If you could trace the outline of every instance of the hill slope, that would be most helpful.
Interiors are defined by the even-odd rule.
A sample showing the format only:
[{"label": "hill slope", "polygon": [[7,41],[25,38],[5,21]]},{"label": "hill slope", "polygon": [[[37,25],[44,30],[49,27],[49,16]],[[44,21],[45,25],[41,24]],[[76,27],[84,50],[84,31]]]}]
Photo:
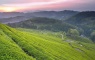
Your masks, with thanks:
[{"label": "hill slope", "polygon": [[90,35],[92,31],[95,30],[95,11],[88,11],[84,12],[81,12],[70,18],[64,21],[66,22],[73,25],[78,26],[78,27],[83,29],[84,30],[84,34],[87,36],[89,36],[89,33]]},{"label": "hill slope", "polygon": [[86,12],[81,12],[77,14],[66,20],[64,21],[74,24],[79,24],[77,25],[86,23],[90,22],[95,21],[95,11],[84,11]]},{"label": "hill slope", "polygon": [[44,30],[57,31],[66,31],[67,32],[70,28],[75,29],[77,29],[77,27],[73,25],[63,22],[60,20],[48,18],[42,17],[34,17],[36,18],[32,18],[28,20],[15,23],[12,23],[8,24],[9,26],[14,27],[19,27],[33,29]]},{"label": "hill slope", "polygon": [[22,32],[18,30],[12,28],[2,24],[0,24],[0,60],[95,60],[95,52],[94,54],[95,50],[95,44],[91,43],[87,43],[81,42],[80,43],[76,42],[66,42],[64,38],[63,41],[61,38],[56,36],[55,34],[55,36],[51,35],[46,35],[48,34],[44,35],[43,34],[36,32],[24,32],[24,31]]}]

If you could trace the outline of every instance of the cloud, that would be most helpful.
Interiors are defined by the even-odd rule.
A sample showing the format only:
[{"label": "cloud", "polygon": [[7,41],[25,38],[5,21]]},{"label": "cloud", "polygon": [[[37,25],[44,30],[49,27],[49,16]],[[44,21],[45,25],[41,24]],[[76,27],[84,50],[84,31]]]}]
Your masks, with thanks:
[{"label": "cloud", "polygon": [[48,2],[40,0],[40,2],[35,2],[37,1],[29,3],[24,3],[20,4],[22,3],[18,4],[1,4],[4,6],[17,7],[24,7],[22,6],[27,7],[33,6],[46,5],[55,4],[65,2],[68,0],[56,0],[48,1]]},{"label": "cloud", "polygon": [[[65,9],[63,10],[67,9],[78,10],[83,10],[91,8],[89,9],[93,8],[91,9],[95,10],[94,7],[93,5],[92,7],[92,4],[95,5],[95,1],[93,0],[7,0],[9,1],[4,0],[0,2],[2,4],[0,5],[2,8],[3,10],[3,6],[5,8],[9,7],[14,9],[15,7],[15,10],[21,11],[25,11],[29,10],[27,11],[32,10],[56,10]],[[5,3],[3,2],[6,1]]]}]

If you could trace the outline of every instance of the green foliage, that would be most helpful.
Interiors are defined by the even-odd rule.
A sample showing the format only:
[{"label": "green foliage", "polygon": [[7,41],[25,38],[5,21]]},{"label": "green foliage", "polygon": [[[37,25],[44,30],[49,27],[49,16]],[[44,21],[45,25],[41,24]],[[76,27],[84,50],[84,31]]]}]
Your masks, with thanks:
[{"label": "green foliage", "polygon": [[92,43],[92,39],[91,41],[89,38],[82,36],[80,36],[80,34],[78,30],[74,29],[70,29],[69,31],[68,29],[67,36],[68,38],[79,41],[87,43]]},{"label": "green foliage", "polygon": [[70,24],[64,22],[60,20],[53,19],[47,18],[35,17],[37,18],[33,18],[25,21],[14,23],[7,24],[12,27],[19,27],[31,29],[46,30],[59,32],[57,31],[63,31],[67,32],[70,28],[75,29],[77,29],[77,27]]},{"label": "green foliage", "polygon": [[[95,50],[95,44],[91,43],[77,42],[79,41],[75,42],[66,42],[66,40],[64,39],[62,40],[60,36],[61,33],[49,32],[44,32],[33,30],[27,30],[23,29],[21,30],[20,28],[21,31],[11,28],[5,25],[0,24],[0,60],[95,60],[95,52],[94,54]],[[83,46],[80,46],[81,45]]]},{"label": "green foliage", "polygon": [[69,29],[71,30],[68,30],[67,34],[69,35],[78,36],[81,34],[77,31],[79,30],[73,29]]},{"label": "green foliage", "polygon": [[77,14],[76,15],[71,17],[71,18],[66,19],[65,22],[69,23],[78,27],[79,29],[77,30],[82,29],[83,30],[82,34],[88,37],[90,37],[90,33],[91,34],[94,29],[95,31],[95,11],[84,11],[86,12],[81,12]]},{"label": "green foliage", "polygon": [[6,30],[7,32],[7,30],[4,25],[1,25],[0,23],[0,60],[36,60],[32,58],[34,57],[31,57],[24,52],[11,38],[7,35],[5,34],[4,30]]},{"label": "green foliage", "polygon": [[91,38],[95,43],[95,32],[94,30],[91,34]]}]

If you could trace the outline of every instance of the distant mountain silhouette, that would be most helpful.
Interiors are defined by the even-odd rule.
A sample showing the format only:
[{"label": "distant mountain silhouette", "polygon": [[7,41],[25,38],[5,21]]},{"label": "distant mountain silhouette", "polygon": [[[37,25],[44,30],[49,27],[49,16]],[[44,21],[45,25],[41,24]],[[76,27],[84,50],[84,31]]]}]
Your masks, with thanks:
[{"label": "distant mountain silhouette", "polygon": [[25,14],[21,12],[0,12],[0,19],[3,18],[7,18],[19,16],[23,16]]},{"label": "distant mountain silhouette", "polygon": [[60,19],[61,20],[62,19],[66,19],[72,16],[78,14],[76,13],[80,13],[77,11],[65,10],[63,11],[44,11],[31,13],[27,13],[27,15],[31,15],[37,17],[45,17],[49,18]]},{"label": "distant mountain silhouette", "polygon": [[6,13],[8,12],[0,13],[0,22],[3,23],[13,23],[21,21],[30,19],[34,17],[44,17],[56,19],[63,20],[64,18],[64,20],[71,17],[72,16],[78,13],[77,11],[66,10],[62,11],[46,11],[34,12],[28,13],[14,12],[10,12]]}]

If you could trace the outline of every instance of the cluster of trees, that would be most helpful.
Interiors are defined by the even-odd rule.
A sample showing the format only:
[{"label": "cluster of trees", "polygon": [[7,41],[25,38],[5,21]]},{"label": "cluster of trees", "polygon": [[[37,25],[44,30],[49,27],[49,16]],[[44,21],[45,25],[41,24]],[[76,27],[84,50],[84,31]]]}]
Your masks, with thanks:
[{"label": "cluster of trees", "polygon": [[78,30],[76,29],[70,29],[69,31],[68,29],[67,35],[74,36],[79,36],[80,34]]},{"label": "cluster of trees", "polygon": [[95,43],[95,29],[91,34],[91,38]]},{"label": "cluster of trees", "polygon": [[[92,43],[92,41],[90,39],[83,35],[81,35],[81,32],[79,30],[75,29],[69,29],[67,33],[66,34],[68,38],[79,41],[87,43],[90,42],[88,43]],[[93,35],[94,40],[95,39],[95,35]]]}]

